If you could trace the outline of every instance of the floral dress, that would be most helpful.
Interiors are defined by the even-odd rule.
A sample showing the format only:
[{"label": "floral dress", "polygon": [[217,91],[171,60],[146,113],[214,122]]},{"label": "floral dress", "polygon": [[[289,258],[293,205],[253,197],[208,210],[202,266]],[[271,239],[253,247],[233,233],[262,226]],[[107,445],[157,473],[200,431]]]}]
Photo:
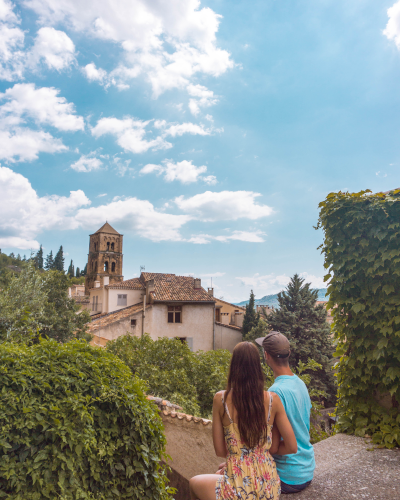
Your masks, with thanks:
[{"label": "floral dress", "polygon": [[268,431],[268,436],[265,443],[250,449],[241,441],[237,424],[231,419],[228,408],[222,395],[222,401],[230,421],[229,426],[224,426],[224,435],[228,451],[227,460],[227,465],[223,475],[218,480],[216,486],[216,500],[278,500],[281,492],[280,482],[275,463],[269,451],[272,441],[272,427],[269,423],[272,403],[272,396],[269,392],[270,400],[267,423]]}]

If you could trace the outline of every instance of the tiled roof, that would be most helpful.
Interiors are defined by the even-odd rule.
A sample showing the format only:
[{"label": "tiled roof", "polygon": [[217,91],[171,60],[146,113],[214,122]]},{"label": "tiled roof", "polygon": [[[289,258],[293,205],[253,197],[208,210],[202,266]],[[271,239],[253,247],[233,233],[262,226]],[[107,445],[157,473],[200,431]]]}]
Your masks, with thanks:
[{"label": "tiled roof", "polygon": [[171,301],[208,302],[215,303],[214,299],[207,292],[203,287],[196,289],[194,287],[194,278],[185,276],[177,276],[173,274],[153,273],[149,273],[142,273],[141,278],[144,282],[154,279],[154,291],[153,295],[154,301]]},{"label": "tiled roof", "polygon": [[120,235],[107,221],[102,227],[95,232],[95,234],[98,233],[103,233]]},{"label": "tiled roof", "polygon": [[140,278],[134,278],[120,282],[114,283],[107,285],[106,284],[106,288],[111,289],[139,289],[137,290],[145,289],[145,287],[143,283]]},{"label": "tiled roof", "polygon": [[157,405],[161,411],[162,415],[171,417],[177,419],[177,421],[184,421],[196,423],[200,423],[206,426],[212,423],[212,421],[207,419],[202,418],[175,411],[182,408],[170,402],[160,398],[156,398],[152,396],[147,396],[147,399],[154,401]]},{"label": "tiled roof", "polygon": [[242,328],[235,325],[230,325],[229,323],[229,325],[219,322],[216,321],[215,323],[218,325],[228,328],[230,328],[237,331],[242,331]]},{"label": "tiled roof", "polygon": [[[139,303],[132,306],[126,307],[117,311],[112,312],[91,320],[93,321],[89,324],[88,331],[91,333],[95,332],[100,329],[127,318],[132,315],[143,310],[143,303]],[[146,310],[148,307],[152,307],[147,305]]]},{"label": "tiled roof", "polygon": [[237,304],[230,303],[219,298],[215,298],[216,302],[221,302],[231,306],[235,308],[242,309],[244,312],[246,308],[245,307],[236,305]]}]

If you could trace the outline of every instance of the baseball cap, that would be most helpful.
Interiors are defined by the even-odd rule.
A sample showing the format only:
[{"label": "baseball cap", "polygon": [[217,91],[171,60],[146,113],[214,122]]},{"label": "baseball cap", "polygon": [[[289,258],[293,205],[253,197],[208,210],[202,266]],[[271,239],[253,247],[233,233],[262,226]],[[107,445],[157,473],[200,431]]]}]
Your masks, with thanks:
[{"label": "baseball cap", "polygon": [[267,336],[258,338],[256,339],[256,343],[263,347],[263,349],[273,356],[277,358],[285,358],[289,356],[290,352],[290,344],[286,336],[276,331],[271,331]]}]

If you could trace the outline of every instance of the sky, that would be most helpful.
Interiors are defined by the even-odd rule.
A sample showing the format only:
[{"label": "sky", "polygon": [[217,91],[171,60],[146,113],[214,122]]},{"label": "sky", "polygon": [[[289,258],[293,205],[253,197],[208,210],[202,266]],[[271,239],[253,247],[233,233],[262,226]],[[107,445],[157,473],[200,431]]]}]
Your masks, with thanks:
[{"label": "sky", "polygon": [[124,278],[138,277],[142,265],[147,271],[199,276],[205,288],[213,284],[216,296],[229,301],[245,300],[253,288],[257,298],[280,291],[296,272],[314,287],[323,288],[323,256],[318,248],[324,238],[321,230],[314,230],[318,220],[318,205],[330,192],[370,190],[377,192],[400,187],[400,2],[374,0],[266,0],[250,2],[234,0],[18,0],[0,0],[0,251],[30,256],[42,243],[45,255],[63,245],[66,260],[83,269],[87,259],[89,236],[107,221],[124,236]]}]

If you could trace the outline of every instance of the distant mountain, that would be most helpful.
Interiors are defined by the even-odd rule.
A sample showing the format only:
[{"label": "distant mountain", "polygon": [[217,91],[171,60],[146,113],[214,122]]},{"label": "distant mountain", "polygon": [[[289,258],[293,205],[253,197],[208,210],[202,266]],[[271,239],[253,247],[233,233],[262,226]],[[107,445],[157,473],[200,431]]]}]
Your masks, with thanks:
[{"label": "distant mountain", "polygon": [[[255,305],[265,305],[274,306],[275,308],[279,306],[277,298],[279,294],[271,294],[255,300]],[[321,289],[318,289],[318,300],[324,301],[328,300],[328,297],[324,297],[327,291],[326,287]],[[235,304],[243,307],[247,305],[249,301],[248,300],[237,303]]]}]

